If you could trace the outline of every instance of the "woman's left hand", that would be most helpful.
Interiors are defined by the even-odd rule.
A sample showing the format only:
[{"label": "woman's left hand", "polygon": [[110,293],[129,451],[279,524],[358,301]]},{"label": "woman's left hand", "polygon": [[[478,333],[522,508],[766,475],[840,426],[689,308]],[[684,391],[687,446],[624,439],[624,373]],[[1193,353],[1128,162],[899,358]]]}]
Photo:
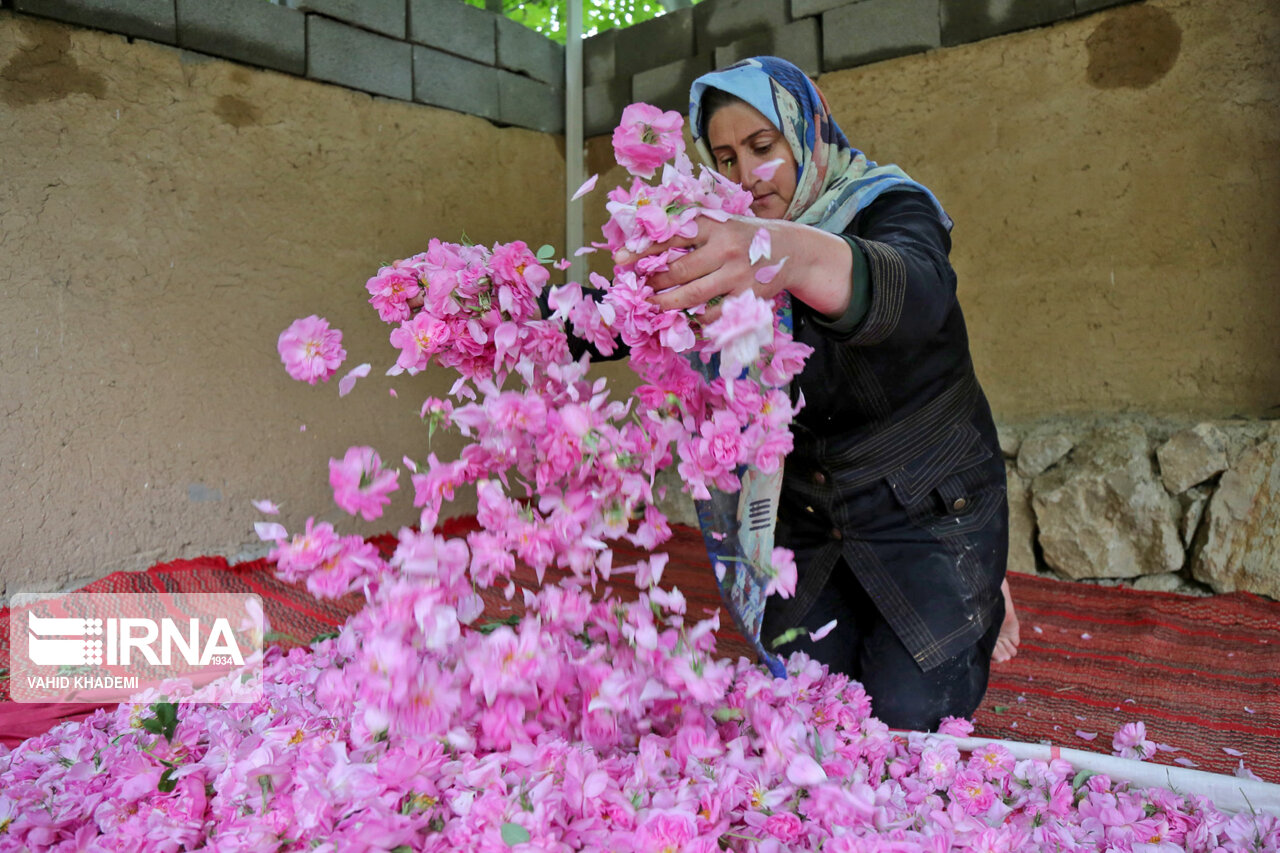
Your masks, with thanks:
[{"label": "woman's left hand", "polygon": [[[822,314],[838,317],[847,306],[851,293],[852,256],[848,245],[840,238],[817,229],[784,220],[734,216],[722,222],[704,216],[697,219],[698,233],[692,238],[679,237],[653,246],[640,255],[620,249],[615,255],[615,263],[624,264],[674,248],[687,248],[691,251],[670,262],[668,270],[649,277],[648,282],[655,292],[652,302],[661,310],[685,310],[704,304],[708,306],[699,319],[706,325],[719,317],[722,299],[752,289],[760,298],[771,299],[784,289]],[[750,263],[750,246],[761,228],[769,235],[770,257]],[[760,282],[756,276],[761,269],[781,262],[785,258],[786,262],[769,282]]]}]

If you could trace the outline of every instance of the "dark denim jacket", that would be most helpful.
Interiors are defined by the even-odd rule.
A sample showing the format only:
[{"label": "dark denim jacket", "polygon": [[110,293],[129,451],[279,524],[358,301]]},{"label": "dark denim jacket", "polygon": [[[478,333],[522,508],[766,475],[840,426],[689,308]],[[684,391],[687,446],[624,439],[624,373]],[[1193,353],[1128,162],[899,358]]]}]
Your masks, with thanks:
[{"label": "dark denim jacket", "polygon": [[795,447],[787,462],[779,512],[778,543],[796,551],[800,580],[795,598],[771,603],[775,624],[799,625],[842,557],[917,661],[926,671],[967,647],[984,633],[995,611],[1007,556],[1007,511],[1003,463],[990,410],[974,373],[962,311],[956,298],[956,277],[948,259],[950,239],[929,200],[919,192],[887,192],[859,214],[845,232],[867,259],[870,287],[868,312],[850,334],[838,335],[803,305],[795,302],[795,338],[815,348],[792,391],[803,393],[805,405],[793,427]]}]

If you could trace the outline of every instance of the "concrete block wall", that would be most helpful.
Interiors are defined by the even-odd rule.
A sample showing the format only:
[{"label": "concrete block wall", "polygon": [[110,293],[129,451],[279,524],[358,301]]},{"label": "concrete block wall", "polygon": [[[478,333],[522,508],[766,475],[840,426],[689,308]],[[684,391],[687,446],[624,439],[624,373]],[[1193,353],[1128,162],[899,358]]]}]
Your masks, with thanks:
[{"label": "concrete block wall", "polygon": [[909,54],[967,43],[1076,17],[1135,0],[921,0],[702,0],[696,5],[623,30],[605,31],[584,42],[584,125],[589,136],[610,133],[625,105],[643,100],[665,109],[687,110],[688,83],[699,74],[755,55],[775,55],[790,60],[814,79],[821,74]]},{"label": "concrete block wall", "polygon": [[0,0],[0,5],[27,14],[144,39],[394,99],[416,102],[480,116],[495,122],[553,133],[563,133],[564,47],[495,13],[452,0],[113,0]]},{"label": "concrete block wall", "polygon": [[[550,133],[564,132],[564,47],[508,19],[457,0],[23,0],[0,0],[15,11],[138,37],[396,99],[410,100]],[[703,72],[755,55],[778,55],[790,60],[811,76],[919,52],[967,43],[1091,13],[1132,0],[753,0],[706,0],[625,29],[605,31],[583,41],[584,123],[587,135],[609,134],[626,104],[641,101],[684,112],[689,82]]]}]

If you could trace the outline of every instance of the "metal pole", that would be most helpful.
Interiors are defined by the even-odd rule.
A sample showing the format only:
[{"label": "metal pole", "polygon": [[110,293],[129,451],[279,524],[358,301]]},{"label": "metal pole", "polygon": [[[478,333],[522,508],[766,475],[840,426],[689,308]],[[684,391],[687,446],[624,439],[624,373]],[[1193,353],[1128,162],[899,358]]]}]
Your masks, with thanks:
[{"label": "metal pole", "polygon": [[585,179],[583,112],[583,71],[582,48],[583,21],[582,0],[568,0],[565,63],[566,84],[565,89],[565,256],[573,262],[567,273],[568,280],[584,282],[587,274],[587,259],[574,257],[573,253],[583,245],[584,225],[583,200],[573,201],[569,200]]}]

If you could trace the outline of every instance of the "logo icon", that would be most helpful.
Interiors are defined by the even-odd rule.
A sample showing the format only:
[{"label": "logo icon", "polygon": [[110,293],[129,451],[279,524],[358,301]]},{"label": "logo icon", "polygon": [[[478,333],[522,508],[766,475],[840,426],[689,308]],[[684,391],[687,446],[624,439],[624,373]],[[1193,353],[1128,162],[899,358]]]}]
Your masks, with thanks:
[{"label": "logo icon", "polygon": [[28,656],[32,663],[41,666],[97,666],[103,663],[103,620],[99,618],[69,618],[43,617],[28,612]]}]

